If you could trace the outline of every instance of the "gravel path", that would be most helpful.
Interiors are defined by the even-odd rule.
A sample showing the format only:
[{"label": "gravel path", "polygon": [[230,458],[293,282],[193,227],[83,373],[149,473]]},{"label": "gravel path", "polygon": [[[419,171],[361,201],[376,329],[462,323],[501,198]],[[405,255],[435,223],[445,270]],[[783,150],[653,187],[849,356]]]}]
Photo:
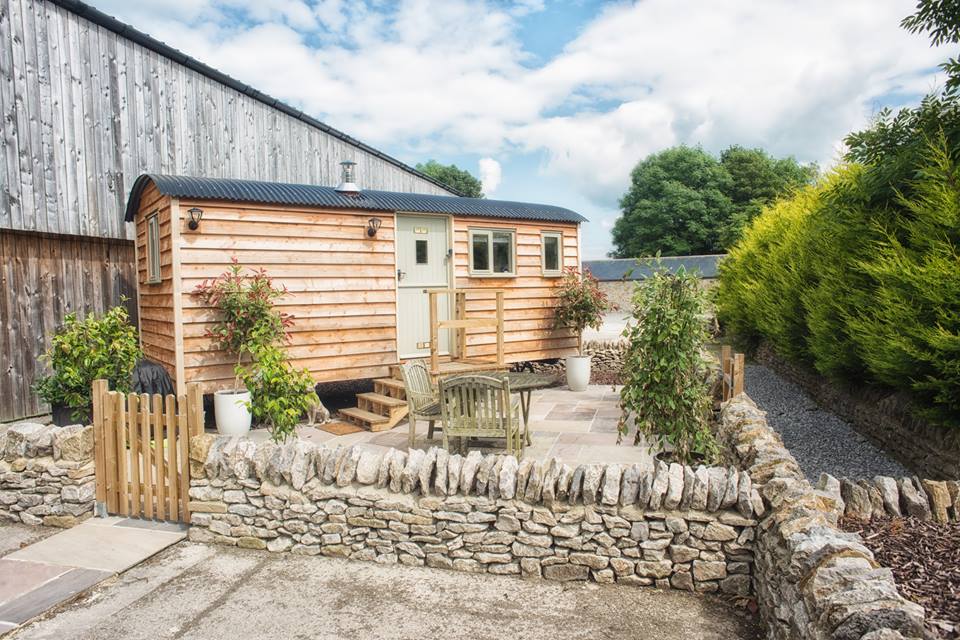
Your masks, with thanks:
[{"label": "gravel path", "polygon": [[765,366],[747,364],[745,374],[745,386],[748,394],[767,415],[768,423],[779,433],[809,479],[814,483],[823,471],[836,477],[867,478],[877,475],[900,477],[913,475],[896,461],[872,444],[836,415],[821,407],[800,388]]}]

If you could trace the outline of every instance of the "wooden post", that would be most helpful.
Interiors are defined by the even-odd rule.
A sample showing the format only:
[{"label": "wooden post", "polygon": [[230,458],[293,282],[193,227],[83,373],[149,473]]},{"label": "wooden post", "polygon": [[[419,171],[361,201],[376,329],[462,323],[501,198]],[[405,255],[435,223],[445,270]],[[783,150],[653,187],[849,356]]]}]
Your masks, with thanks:
[{"label": "wooden post", "polygon": [[437,322],[438,318],[437,299],[437,293],[432,291],[428,293],[429,303],[430,346],[430,369],[431,375],[435,375],[439,371],[438,350],[438,329]]},{"label": "wooden post", "polygon": [[93,417],[93,429],[95,449],[95,483],[96,491],[97,515],[106,516],[107,492],[104,424],[104,396],[108,389],[108,382],[104,379],[96,379],[92,385]]},{"label": "wooden post", "polygon": [[203,395],[200,383],[189,383],[187,386],[187,397],[189,436],[202,435],[204,432],[204,422]]},{"label": "wooden post", "polygon": [[189,496],[189,441],[191,437],[191,433],[189,416],[190,412],[187,395],[181,395],[178,399],[178,408],[179,412],[177,420],[176,439],[179,449],[179,485],[180,517],[181,521],[186,523],[190,521],[188,508]]},{"label": "wooden post", "polygon": [[109,513],[117,513],[118,509],[117,468],[117,454],[116,447],[117,441],[115,433],[116,429],[116,392],[108,391],[103,395],[104,421],[104,443],[106,494],[107,509]]},{"label": "wooden post", "polygon": [[153,454],[155,471],[155,479],[154,483],[156,502],[155,519],[165,520],[165,503],[166,495],[165,488],[166,480],[164,470],[164,454],[163,450],[164,430],[163,399],[161,395],[155,393],[152,397],[153,410],[152,421]]},{"label": "wooden post", "polygon": [[730,368],[732,363],[731,360],[732,348],[728,345],[721,346],[721,367],[722,389],[721,397],[724,402],[730,398],[730,391],[732,380],[730,379],[731,373]]},{"label": "wooden post", "polygon": [[498,290],[496,295],[497,347],[497,366],[504,366],[504,295],[502,290]]},{"label": "wooden post", "polygon": [[738,352],[734,357],[734,375],[732,396],[736,397],[744,392],[744,354]]},{"label": "wooden post", "polygon": [[154,511],[153,494],[154,478],[152,457],[151,438],[154,420],[151,410],[151,397],[144,393],[141,397],[141,403],[140,444],[143,460],[142,468],[143,486],[143,513],[145,518],[152,519]]},{"label": "wooden post", "polygon": [[168,507],[167,513],[169,520],[178,520],[178,510],[179,490],[178,475],[179,471],[177,441],[177,424],[176,401],[174,395],[167,395],[165,399],[166,446],[167,466],[166,464],[168,483],[167,491]]}]

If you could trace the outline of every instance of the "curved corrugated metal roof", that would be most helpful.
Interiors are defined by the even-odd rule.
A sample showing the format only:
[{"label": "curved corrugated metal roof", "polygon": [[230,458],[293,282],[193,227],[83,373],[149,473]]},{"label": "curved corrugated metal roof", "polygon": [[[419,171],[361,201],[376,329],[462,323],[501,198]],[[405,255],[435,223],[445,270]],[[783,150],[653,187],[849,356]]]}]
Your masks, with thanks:
[{"label": "curved corrugated metal roof", "polygon": [[585,222],[586,218],[571,210],[559,206],[474,198],[366,190],[355,196],[341,194],[332,187],[230,179],[144,174],[139,177],[134,184],[126,207],[125,221],[132,221],[139,207],[140,196],[149,183],[153,182],[162,195],[180,198],[223,201],[377,211],[424,213],[440,213],[466,216],[563,222]]},{"label": "curved corrugated metal roof", "polygon": [[[638,260],[632,259],[612,259],[583,261],[582,265],[583,269],[588,270],[600,281],[632,280],[643,280],[650,276],[657,268],[657,258],[643,258]],[[698,273],[701,278],[717,278],[719,262],[727,254],[715,254],[717,255],[667,256],[659,258],[659,267],[675,273],[682,268],[687,272]]]}]

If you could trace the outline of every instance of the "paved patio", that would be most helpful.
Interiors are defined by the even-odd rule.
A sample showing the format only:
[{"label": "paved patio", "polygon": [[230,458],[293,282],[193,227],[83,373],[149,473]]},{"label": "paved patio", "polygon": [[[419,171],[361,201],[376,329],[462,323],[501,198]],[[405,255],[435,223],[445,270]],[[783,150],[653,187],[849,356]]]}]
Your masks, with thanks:
[{"label": "paved patio", "polygon": [[[648,464],[653,463],[649,447],[633,445],[633,435],[624,437],[624,442],[617,445],[617,426],[620,414],[619,403],[619,388],[606,385],[593,385],[583,392],[572,392],[566,386],[533,392],[530,410],[530,427],[533,443],[524,450],[524,457],[543,461],[555,457],[570,465],[595,463]],[[391,430],[375,433],[365,431],[341,436],[336,436],[313,427],[300,427],[299,434],[302,439],[331,446],[360,445],[374,449],[391,447],[403,450],[408,448],[408,422],[404,421]],[[415,447],[425,449],[434,446],[442,446],[442,433],[437,429],[432,440],[427,440],[427,424],[418,420]],[[492,452],[503,451],[503,440],[482,440],[469,447]],[[257,439],[269,437],[265,430],[256,430],[250,433]]]}]

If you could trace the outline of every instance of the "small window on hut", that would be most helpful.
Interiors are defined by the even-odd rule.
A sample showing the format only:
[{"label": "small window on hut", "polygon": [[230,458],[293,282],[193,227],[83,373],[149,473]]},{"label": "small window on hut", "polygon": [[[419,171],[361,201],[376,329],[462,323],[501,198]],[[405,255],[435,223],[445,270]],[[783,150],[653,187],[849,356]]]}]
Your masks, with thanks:
[{"label": "small window on hut", "polygon": [[147,283],[159,283],[161,279],[160,271],[160,256],[159,223],[158,213],[155,212],[147,217],[146,227],[147,226],[146,250],[147,266],[148,271],[147,276]]},{"label": "small window on hut", "polygon": [[544,276],[560,276],[562,269],[562,234],[559,232],[544,232],[542,235],[542,267]]},{"label": "small window on hut", "polygon": [[515,276],[515,232],[508,230],[497,230],[471,229],[469,233],[470,241],[470,275],[487,276]]}]

